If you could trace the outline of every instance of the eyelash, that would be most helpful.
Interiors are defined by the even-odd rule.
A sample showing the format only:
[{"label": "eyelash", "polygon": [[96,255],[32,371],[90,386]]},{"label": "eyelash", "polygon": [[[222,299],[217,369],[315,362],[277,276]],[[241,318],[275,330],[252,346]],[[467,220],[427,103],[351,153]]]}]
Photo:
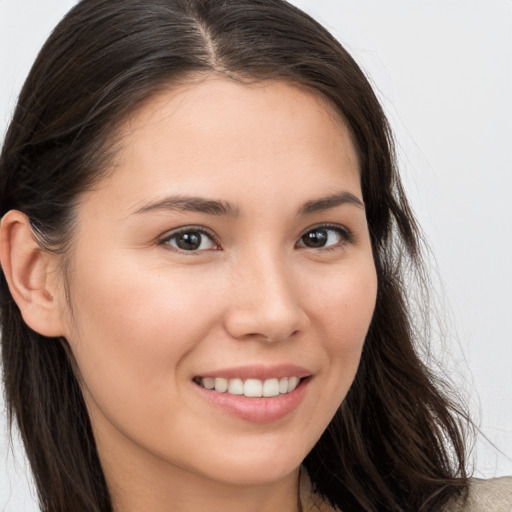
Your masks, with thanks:
[{"label": "eyelash", "polygon": [[[192,225],[183,227],[169,233],[159,241],[159,245],[165,246],[179,253],[189,255],[198,255],[207,250],[220,250],[220,244],[215,234],[211,231],[201,226],[196,226]],[[336,250],[345,245],[353,242],[353,234],[346,228],[338,225],[328,224],[320,224],[307,228],[299,237],[296,246],[307,249],[309,248],[324,252]],[[184,233],[196,233],[207,236],[217,247],[213,249],[193,250],[188,251],[177,247],[171,246],[169,242]],[[303,245],[298,245],[304,236],[316,230],[328,230],[335,231],[343,239],[338,243],[330,246],[314,248]]]}]

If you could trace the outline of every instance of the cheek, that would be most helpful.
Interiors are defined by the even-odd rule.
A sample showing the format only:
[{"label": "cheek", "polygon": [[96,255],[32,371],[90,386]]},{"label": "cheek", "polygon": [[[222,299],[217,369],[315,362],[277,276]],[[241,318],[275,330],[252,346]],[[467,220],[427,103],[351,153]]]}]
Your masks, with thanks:
[{"label": "cheek", "polygon": [[102,409],[114,410],[122,406],[117,400],[121,397],[128,403],[142,405],[157,411],[162,404],[156,402],[170,399],[169,393],[183,382],[179,377],[189,354],[200,340],[207,334],[216,317],[215,304],[210,287],[200,280],[191,283],[190,276],[186,279],[178,274],[170,276],[155,270],[144,272],[141,265],[124,263],[120,259],[110,266],[106,260],[99,268],[87,265],[82,268],[94,268],[94,272],[80,272],[81,277],[73,283],[72,294],[75,304],[77,324],[69,339],[86,389]]},{"label": "cheek", "polygon": [[312,315],[319,331],[318,335],[324,348],[325,366],[329,373],[328,379],[339,404],[343,399],[352,383],[357,371],[364,342],[374,312],[377,290],[377,278],[373,261],[369,261],[362,265],[338,272],[336,279],[325,280],[325,287],[318,288],[311,295],[311,303],[315,305]]},{"label": "cheek", "polygon": [[356,265],[347,266],[325,276],[317,286],[309,286],[310,307],[315,311],[311,313],[322,326],[328,339],[334,344],[333,348],[345,345],[362,344],[370,323],[375,306],[377,291],[377,278],[372,259],[363,260]]}]

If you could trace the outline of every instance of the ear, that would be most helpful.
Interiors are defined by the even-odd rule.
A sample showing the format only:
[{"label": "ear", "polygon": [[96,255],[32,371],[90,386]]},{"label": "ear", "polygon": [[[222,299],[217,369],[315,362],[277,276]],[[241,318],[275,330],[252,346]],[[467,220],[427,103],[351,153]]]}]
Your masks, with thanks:
[{"label": "ear", "polygon": [[63,297],[61,281],[58,270],[58,264],[59,256],[46,251],[40,247],[34,234],[28,217],[20,211],[10,210],[2,219],[0,227],[0,262],[11,293],[20,310],[25,323],[33,330],[45,336],[52,337],[65,336],[64,328],[62,302]]}]

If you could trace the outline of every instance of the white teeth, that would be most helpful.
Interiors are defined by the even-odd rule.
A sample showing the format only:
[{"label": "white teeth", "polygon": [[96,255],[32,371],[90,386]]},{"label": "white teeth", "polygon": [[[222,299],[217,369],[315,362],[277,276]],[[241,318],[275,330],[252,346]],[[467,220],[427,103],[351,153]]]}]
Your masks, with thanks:
[{"label": "white teeth", "polygon": [[228,380],[223,378],[216,378],[215,381],[215,391],[219,392],[223,392],[227,391],[228,387]]},{"label": "white teeth", "polygon": [[211,378],[203,378],[202,381],[203,386],[207,389],[214,389],[215,387],[215,379]]},{"label": "white teeth", "polygon": [[255,379],[247,379],[244,384],[244,395],[247,397],[261,397],[263,389],[263,384],[261,380]]},{"label": "white teeth", "polygon": [[264,381],[263,386],[263,396],[266,397],[270,397],[279,395],[279,382],[277,378],[273,378],[275,379],[269,379]]},{"label": "white teeth", "polygon": [[298,377],[293,376],[291,377],[284,377],[280,379],[274,378],[268,379],[264,381],[257,379],[248,379],[244,381],[239,378],[228,379],[224,378],[215,378],[205,377],[197,380],[198,383],[207,389],[222,393],[226,392],[233,395],[244,395],[247,397],[273,397],[291,392],[297,387],[300,382]]},{"label": "white teeth", "polygon": [[290,377],[288,380],[288,392],[290,392],[294,390],[297,386],[299,383],[299,379],[296,377]]},{"label": "white teeth", "polygon": [[228,393],[231,394],[236,395],[240,395],[244,393],[244,384],[242,380],[238,379],[234,378],[236,379],[231,379],[229,380],[228,389]]}]

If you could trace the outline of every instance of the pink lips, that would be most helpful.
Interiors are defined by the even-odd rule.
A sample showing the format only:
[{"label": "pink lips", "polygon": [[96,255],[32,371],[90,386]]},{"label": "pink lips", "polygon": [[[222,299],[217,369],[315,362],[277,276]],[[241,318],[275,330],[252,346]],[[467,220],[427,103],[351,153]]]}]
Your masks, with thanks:
[{"label": "pink lips", "polygon": [[243,395],[232,395],[228,393],[222,393],[196,385],[197,391],[207,399],[209,403],[223,410],[229,414],[244,420],[256,423],[268,423],[284,418],[298,407],[304,398],[307,386],[311,379],[305,377],[310,377],[312,372],[303,367],[292,365],[265,366],[261,365],[240,367],[223,369],[204,373],[199,376],[214,378],[220,377],[228,379],[239,378],[243,380],[252,378],[262,380],[295,376],[302,379],[297,388],[288,393],[273,397],[250,398]]},{"label": "pink lips", "polygon": [[234,378],[248,379],[251,378],[263,380],[274,378],[281,379],[279,378],[295,376],[299,378],[303,378],[312,375],[311,371],[301,366],[286,364],[271,366],[259,365],[250,365],[207,372],[199,376],[214,378],[220,377],[229,379]]}]

